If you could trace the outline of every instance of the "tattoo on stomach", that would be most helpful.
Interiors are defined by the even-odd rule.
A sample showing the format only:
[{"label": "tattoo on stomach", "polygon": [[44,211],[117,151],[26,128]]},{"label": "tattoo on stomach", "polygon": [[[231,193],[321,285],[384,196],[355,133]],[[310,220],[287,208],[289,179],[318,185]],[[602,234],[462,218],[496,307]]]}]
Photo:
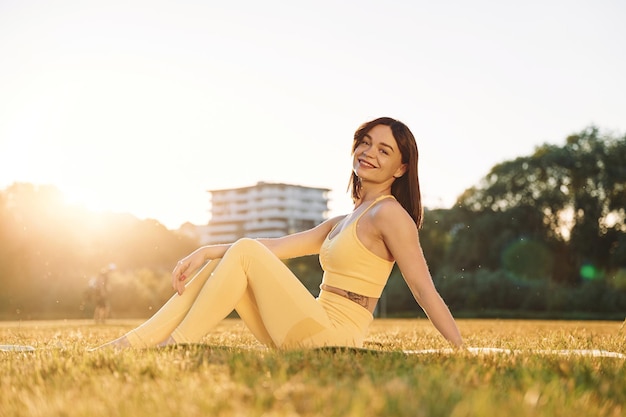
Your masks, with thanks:
[{"label": "tattoo on stomach", "polygon": [[346,294],[347,298],[356,303],[366,308],[370,307],[369,306],[369,297],[364,296],[353,292],[346,291]]}]

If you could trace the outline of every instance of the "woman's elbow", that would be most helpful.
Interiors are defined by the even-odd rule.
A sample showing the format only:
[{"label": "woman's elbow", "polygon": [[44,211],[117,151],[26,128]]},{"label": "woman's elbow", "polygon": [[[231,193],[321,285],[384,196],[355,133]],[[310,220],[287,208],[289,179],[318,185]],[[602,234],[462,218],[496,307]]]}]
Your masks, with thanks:
[{"label": "woman's elbow", "polygon": [[418,304],[423,307],[427,307],[434,302],[441,302],[442,299],[437,291],[434,287],[428,288],[413,288],[412,292],[415,299]]}]

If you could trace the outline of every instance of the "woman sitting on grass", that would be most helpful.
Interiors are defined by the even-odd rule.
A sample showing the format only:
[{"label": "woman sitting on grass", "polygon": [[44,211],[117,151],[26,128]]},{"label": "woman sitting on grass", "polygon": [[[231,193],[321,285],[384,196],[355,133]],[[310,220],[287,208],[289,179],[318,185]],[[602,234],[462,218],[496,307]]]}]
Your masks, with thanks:
[{"label": "woman sitting on grass", "polygon": [[[462,347],[463,341],[450,311],[434,287],[419,241],[418,230],[422,221],[422,208],[418,175],[418,151],[414,136],[405,124],[393,119],[384,117],[365,123],[355,132],[353,146],[353,170],[350,181],[354,209],[350,214],[332,218],[309,230],[273,239],[241,239],[232,244],[203,246],[178,262],[172,273],[172,284],[177,293],[148,321],[119,338],[102,346],[116,348],[162,346],[184,343],[196,343],[234,309],[259,341],[268,346],[287,349],[331,346],[362,347],[378,300],[396,261],[413,295],[440,333],[455,347]],[[281,260],[303,256],[317,253],[324,272],[319,297],[315,298]]]}]

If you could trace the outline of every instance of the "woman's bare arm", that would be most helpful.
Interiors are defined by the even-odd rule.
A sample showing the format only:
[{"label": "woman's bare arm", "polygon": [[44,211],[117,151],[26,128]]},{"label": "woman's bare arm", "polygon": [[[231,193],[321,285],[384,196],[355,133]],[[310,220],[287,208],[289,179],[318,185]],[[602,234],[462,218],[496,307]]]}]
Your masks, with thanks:
[{"label": "woman's bare arm", "polygon": [[[319,225],[311,229],[297,233],[277,238],[261,238],[257,240],[266,246],[278,257],[282,259],[292,258],[319,253],[319,250],[324,240],[332,228],[343,216],[339,216],[325,221]],[[184,282],[187,277],[209,260],[217,259],[223,257],[231,244],[207,245],[199,248],[178,262],[172,273],[172,285],[180,295],[184,292]]]},{"label": "woman's bare arm", "polygon": [[339,216],[327,220],[315,227],[311,229],[277,238],[256,239],[270,249],[275,255],[281,259],[287,259],[314,254],[318,254],[321,246],[334,225],[340,221],[344,216]]},{"label": "woman's bare arm", "polygon": [[376,215],[375,223],[376,227],[380,232],[387,247],[394,258],[405,280],[415,299],[425,312],[433,324],[438,330],[449,342],[458,347],[463,346],[463,341],[457,326],[446,304],[440,296],[433,283],[419,240],[417,227],[406,211],[398,204],[386,204]]}]

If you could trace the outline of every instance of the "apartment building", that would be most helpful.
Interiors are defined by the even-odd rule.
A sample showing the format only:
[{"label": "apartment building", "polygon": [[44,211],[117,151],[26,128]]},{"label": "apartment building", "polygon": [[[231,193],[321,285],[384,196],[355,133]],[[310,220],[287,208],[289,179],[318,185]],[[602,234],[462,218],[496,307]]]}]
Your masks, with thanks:
[{"label": "apartment building", "polygon": [[253,186],[231,189],[213,190],[209,191],[211,198],[211,218],[208,225],[209,235],[207,244],[232,242],[241,237],[277,237],[314,227],[326,219],[328,214],[328,199],[329,189],[308,187],[288,184],[260,182]]}]

